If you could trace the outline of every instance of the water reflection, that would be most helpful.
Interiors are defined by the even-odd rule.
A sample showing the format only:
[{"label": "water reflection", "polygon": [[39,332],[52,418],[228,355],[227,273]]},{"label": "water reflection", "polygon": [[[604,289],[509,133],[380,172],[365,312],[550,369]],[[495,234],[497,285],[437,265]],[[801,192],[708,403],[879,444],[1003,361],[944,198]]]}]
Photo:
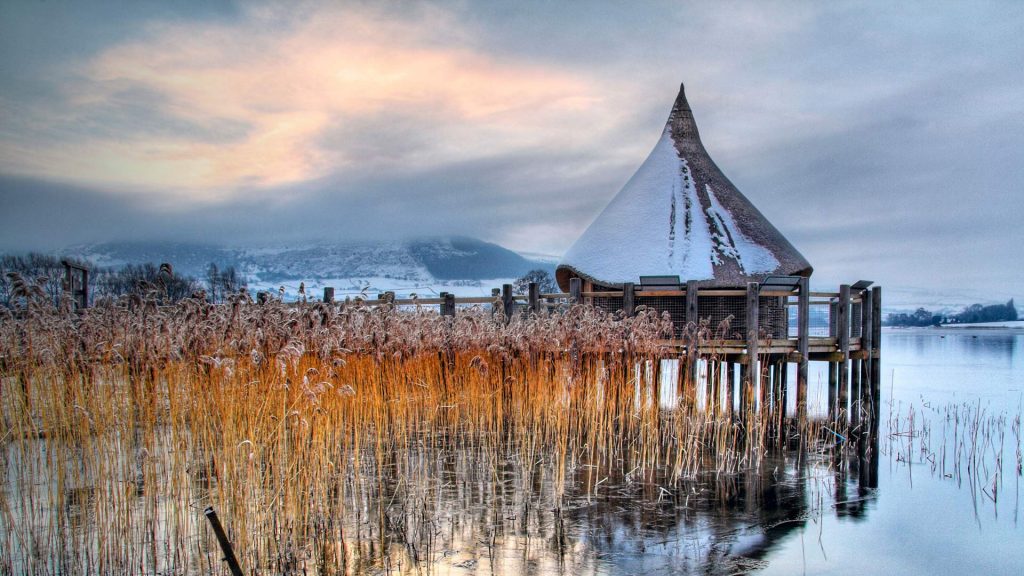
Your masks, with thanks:
[{"label": "water reflection", "polygon": [[1016,330],[945,329],[894,329],[883,331],[882,356],[883,391],[886,396],[904,404],[925,398],[935,405],[960,401],[967,398],[978,399],[1003,407],[1016,407],[1024,384],[1024,332]]},{"label": "water reflection", "polygon": [[384,475],[367,483],[378,487],[356,499],[363,516],[346,526],[349,568],[372,573],[591,574],[630,572],[673,572],[733,573],[761,566],[779,544],[825,514],[854,519],[866,519],[878,494],[877,436],[871,433],[854,445],[816,452],[794,451],[762,462],[762,466],[734,476],[706,476],[675,483],[657,470],[607,471],[582,463],[573,468],[563,500],[551,492],[553,468],[541,462],[524,462],[514,453],[502,458],[474,450],[407,453],[383,470]]}]

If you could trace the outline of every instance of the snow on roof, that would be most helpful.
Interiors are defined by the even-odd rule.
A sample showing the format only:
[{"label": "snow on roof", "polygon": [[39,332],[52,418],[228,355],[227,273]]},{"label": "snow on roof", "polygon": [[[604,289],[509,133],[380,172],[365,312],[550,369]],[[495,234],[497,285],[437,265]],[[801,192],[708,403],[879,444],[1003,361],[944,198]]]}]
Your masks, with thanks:
[{"label": "snow on roof", "polygon": [[809,263],[719,170],[702,145],[682,87],[661,137],[644,163],[563,257],[556,271],[558,283],[566,291],[571,276],[581,276],[601,286],[618,287],[625,282],[637,282],[641,275],[679,275],[682,280],[696,280],[703,286],[741,286],[769,275],[810,275],[812,269]]}]

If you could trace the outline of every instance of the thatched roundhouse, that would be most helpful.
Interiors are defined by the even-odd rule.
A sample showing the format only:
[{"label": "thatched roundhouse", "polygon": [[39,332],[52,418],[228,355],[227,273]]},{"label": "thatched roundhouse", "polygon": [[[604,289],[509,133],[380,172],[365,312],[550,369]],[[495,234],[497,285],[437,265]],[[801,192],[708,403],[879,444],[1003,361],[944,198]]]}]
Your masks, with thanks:
[{"label": "thatched roundhouse", "polygon": [[[625,283],[640,283],[640,277],[656,275],[678,276],[682,284],[695,280],[701,288],[744,288],[748,282],[759,282],[770,276],[810,276],[813,267],[720,170],[702,145],[691,108],[681,88],[661,137],[651,154],[610,203],[566,253],[556,269],[557,283],[566,291],[573,276],[583,279],[587,291],[617,290]],[[719,302],[701,301],[701,316],[716,322],[730,314],[737,318],[732,325],[736,329],[742,304],[724,296]],[[763,311],[767,325],[778,337],[785,333],[785,310],[768,305]],[[682,316],[677,298],[643,302]],[[604,299],[596,304],[615,309],[615,299]]]}]

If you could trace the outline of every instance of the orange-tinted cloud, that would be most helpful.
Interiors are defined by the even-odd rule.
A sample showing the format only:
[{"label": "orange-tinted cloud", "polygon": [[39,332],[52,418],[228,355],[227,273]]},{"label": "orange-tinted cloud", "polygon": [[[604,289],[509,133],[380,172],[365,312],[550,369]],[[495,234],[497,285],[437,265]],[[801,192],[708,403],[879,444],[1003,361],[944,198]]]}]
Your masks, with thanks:
[{"label": "orange-tinted cloud", "polygon": [[[65,84],[60,109],[36,109],[29,112],[46,116],[47,130],[29,137],[7,138],[0,161],[7,172],[118,190],[159,193],[172,200],[219,201],[239,192],[305,181],[354,166],[376,165],[381,170],[407,169],[549,146],[572,145],[571,136],[552,139],[550,131],[582,120],[580,116],[601,103],[590,81],[566,71],[476,51],[472,33],[446,13],[422,8],[403,20],[368,9],[340,8],[293,16],[271,9],[254,9],[234,24],[155,23],[133,40],[111,46],[76,67],[74,78]],[[377,132],[394,137],[392,122],[400,122],[416,142],[369,142]]]}]

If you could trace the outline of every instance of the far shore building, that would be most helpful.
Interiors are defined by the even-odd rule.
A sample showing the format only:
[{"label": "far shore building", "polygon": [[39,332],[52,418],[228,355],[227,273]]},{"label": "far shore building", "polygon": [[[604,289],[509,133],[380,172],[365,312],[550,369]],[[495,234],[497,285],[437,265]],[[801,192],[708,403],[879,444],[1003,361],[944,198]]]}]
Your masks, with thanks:
[{"label": "far shore building", "polygon": [[[809,262],[724,175],[702,145],[692,111],[681,87],[659,142],[639,169],[564,255],[555,272],[560,289],[568,292],[571,278],[581,278],[584,292],[618,291],[627,283],[635,284],[638,290],[651,289],[656,281],[659,289],[683,289],[690,280],[700,288],[745,289],[748,282],[764,282],[767,277],[790,276],[810,277],[813,269]],[[710,320],[713,328],[723,319],[732,316],[730,332],[744,330],[744,296],[700,297],[698,317]],[[785,307],[770,298],[760,309],[759,324],[771,337],[786,338],[788,323]],[[639,304],[670,312],[679,326],[686,320],[683,298],[644,298]],[[622,298],[597,298],[594,304],[610,310],[622,309]]]}]

